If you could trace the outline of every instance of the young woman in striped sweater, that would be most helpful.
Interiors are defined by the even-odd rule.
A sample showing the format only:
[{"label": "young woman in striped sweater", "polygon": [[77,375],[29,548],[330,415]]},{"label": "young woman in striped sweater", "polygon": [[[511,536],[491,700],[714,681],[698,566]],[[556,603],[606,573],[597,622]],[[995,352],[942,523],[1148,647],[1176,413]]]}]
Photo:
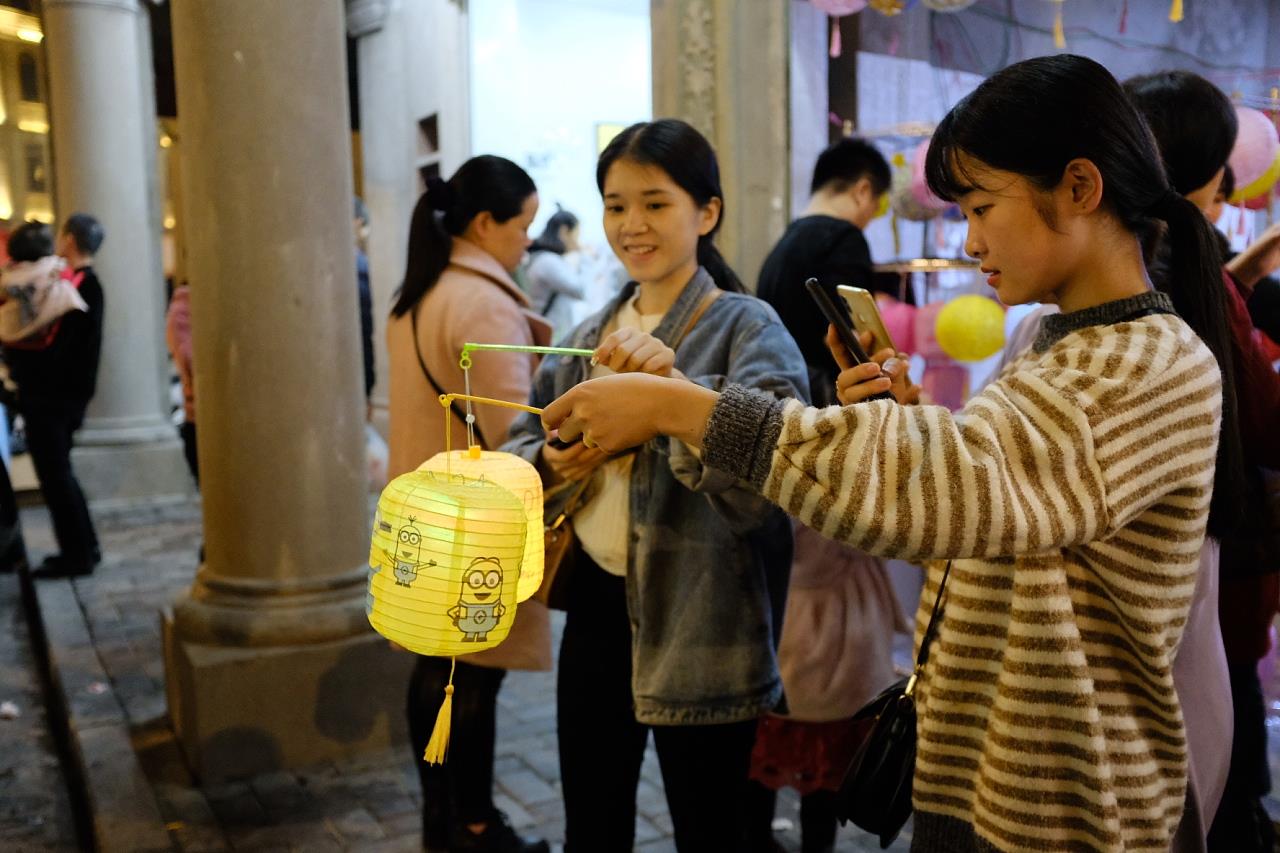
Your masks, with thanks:
[{"label": "young woman in striped sweater", "polygon": [[[926,171],[933,192],[960,203],[970,226],[966,244],[1005,303],[1055,302],[1063,313],[1045,319],[1034,345],[960,411],[862,399],[891,385],[872,367],[846,367],[837,385],[843,406],[820,410],[772,400],[730,384],[718,394],[677,380],[634,374],[585,383],[546,408],[546,425],[614,452],[664,433],[701,448],[704,463],[741,478],[812,527],[871,553],[923,561],[953,559],[943,620],[917,693],[920,712],[913,849],[926,851],[1167,850],[1185,804],[1186,754],[1182,716],[1170,667],[1186,621],[1203,537],[1230,524],[1240,471],[1229,349],[1212,233],[1197,209],[1170,188],[1149,131],[1111,75],[1092,60],[1063,54],[1020,62],[992,76],[952,110],[935,131]],[[1140,244],[1162,221],[1171,231],[1179,317],[1168,294],[1152,292]],[[916,630],[921,631],[941,577],[942,563],[930,567]]]}]

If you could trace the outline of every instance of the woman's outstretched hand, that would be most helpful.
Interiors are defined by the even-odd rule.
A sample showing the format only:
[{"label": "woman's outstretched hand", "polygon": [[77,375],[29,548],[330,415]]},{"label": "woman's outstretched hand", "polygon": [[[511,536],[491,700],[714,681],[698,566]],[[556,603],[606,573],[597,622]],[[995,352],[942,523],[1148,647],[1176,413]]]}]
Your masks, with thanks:
[{"label": "woman's outstretched hand", "polygon": [[675,355],[674,351],[659,339],[648,333],[632,328],[622,328],[612,333],[596,348],[592,363],[607,367],[618,373],[642,372],[658,376],[673,376]]},{"label": "woman's outstretched hand", "polygon": [[[867,399],[875,394],[890,391],[898,402],[905,405],[918,403],[921,389],[909,381],[907,356],[887,348],[871,355],[872,363],[860,364],[855,363],[834,327],[829,326],[826,342],[841,371],[837,379],[837,397],[842,405],[851,405]],[[859,333],[859,340],[865,350],[873,344],[870,333]]]},{"label": "woman's outstretched hand", "polygon": [[658,435],[669,435],[695,447],[700,446],[706,423],[719,395],[715,392],[686,380],[666,378],[643,373],[626,373],[594,379],[576,386],[546,407],[542,415],[544,428],[557,430],[561,441],[572,441],[581,435],[584,445],[612,454],[643,444]]}]

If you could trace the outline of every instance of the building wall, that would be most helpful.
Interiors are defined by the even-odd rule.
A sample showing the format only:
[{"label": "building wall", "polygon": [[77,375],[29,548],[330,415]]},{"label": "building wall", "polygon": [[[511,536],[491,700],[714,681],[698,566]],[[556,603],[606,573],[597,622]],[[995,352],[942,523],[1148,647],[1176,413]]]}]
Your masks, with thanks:
[{"label": "building wall", "polygon": [[526,168],[538,186],[542,204],[533,231],[537,232],[559,203],[580,218],[582,240],[608,252],[601,225],[602,207],[594,176],[600,141],[633,122],[648,120],[652,114],[649,8],[648,0],[470,0],[472,152],[504,155]]}]

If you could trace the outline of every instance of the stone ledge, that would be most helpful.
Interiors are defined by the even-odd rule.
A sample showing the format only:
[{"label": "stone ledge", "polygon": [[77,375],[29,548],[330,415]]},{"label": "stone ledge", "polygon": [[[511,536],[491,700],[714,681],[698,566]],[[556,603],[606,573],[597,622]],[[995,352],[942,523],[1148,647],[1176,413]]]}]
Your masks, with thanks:
[{"label": "stone ledge", "polygon": [[24,596],[35,636],[45,642],[51,688],[65,716],[60,720],[51,715],[51,726],[65,726],[69,754],[74,764],[72,784],[79,783],[89,807],[94,844],[98,853],[155,853],[175,850],[150,784],[136,758],[124,709],[92,647],[85,645],[90,633],[71,581],[62,580],[34,583],[24,577]]}]

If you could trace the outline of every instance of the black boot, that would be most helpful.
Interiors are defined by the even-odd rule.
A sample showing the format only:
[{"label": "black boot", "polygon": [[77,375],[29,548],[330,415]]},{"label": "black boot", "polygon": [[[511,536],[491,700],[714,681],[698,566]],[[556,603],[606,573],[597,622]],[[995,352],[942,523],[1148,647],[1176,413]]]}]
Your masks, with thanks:
[{"label": "black boot", "polygon": [[550,847],[547,841],[540,839],[526,839],[518,835],[508,822],[505,814],[495,809],[494,817],[488,822],[484,831],[478,834],[472,832],[464,825],[456,825],[451,834],[450,853],[550,853]]}]

